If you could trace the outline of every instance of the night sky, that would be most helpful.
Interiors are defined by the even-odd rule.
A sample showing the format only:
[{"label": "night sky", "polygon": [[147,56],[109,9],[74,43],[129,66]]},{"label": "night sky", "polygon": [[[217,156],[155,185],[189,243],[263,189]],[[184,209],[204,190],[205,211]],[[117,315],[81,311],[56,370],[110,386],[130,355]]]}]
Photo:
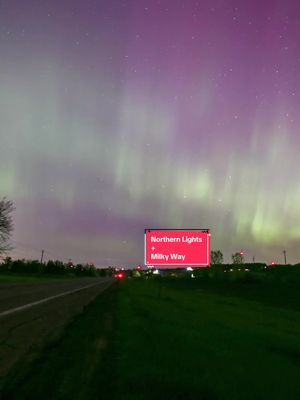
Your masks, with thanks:
[{"label": "night sky", "polygon": [[116,265],[133,266],[143,262],[144,228],[211,228],[213,249],[221,249],[227,261],[231,261],[231,254],[244,249],[247,261],[283,261],[283,248],[287,251],[287,262],[300,262],[300,2],[291,0],[185,0],[81,0],[1,0],[0,7],[0,196],[5,195],[16,203],[13,257],[39,258],[41,249],[45,249],[45,258],[71,259],[75,262],[93,262],[98,266]]}]

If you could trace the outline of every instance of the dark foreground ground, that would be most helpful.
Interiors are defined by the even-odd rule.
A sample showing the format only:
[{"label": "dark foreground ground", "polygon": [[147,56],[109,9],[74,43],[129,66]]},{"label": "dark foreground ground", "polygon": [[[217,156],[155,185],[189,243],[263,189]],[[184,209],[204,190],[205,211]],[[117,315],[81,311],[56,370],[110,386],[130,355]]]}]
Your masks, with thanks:
[{"label": "dark foreground ground", "polygon": [[[35,357],[41,350],[46,343],[55,340],[60,337],[63,330],[70,322],[75,315],[82,312],[83,308],[88,304],[113,281],[110,279],[87,278],[83,279],[70,279],[50,280],[46,282],[26,283],[5,283],[0,284],[0,391],[4,380],[7,375],[16,364],[21,368],[22,362],[27,362]],[[64,293],[75,291],[75,292],[20,311],[15,309],[19,307],[34,302]],[[5,315],[6,311],[16,310],[9,315]]]},{"label": "dark foreground ground", "polygon": [[162,280],[128,280],[111,286],[98,296],[64,330],[61,335],[44,346],[30,361],[27,353],[3,380],[2,399],[153,399],[248,400],[253,399],[294,400],[300,398],[300,299],[297,285],[269,283],[244,283]]}]

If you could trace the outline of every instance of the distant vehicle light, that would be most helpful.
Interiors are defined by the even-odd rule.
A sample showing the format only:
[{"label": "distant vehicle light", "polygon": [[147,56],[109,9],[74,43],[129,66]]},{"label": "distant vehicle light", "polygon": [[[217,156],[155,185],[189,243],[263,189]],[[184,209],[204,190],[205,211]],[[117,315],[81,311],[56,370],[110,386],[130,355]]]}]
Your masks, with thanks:
[{"label": "distant vehicle light", "polygon": [[115,278],[119,280],[126,278],[125,277],[125,273],[117,273],[116,275],[115,273]]}]

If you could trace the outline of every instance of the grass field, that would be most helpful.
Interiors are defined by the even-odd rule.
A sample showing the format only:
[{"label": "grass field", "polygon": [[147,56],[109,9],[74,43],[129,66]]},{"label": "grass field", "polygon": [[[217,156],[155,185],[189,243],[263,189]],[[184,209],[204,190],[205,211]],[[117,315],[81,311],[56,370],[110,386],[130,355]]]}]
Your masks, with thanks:
[{"label": "grass field", "polygon": [[15,371],[7,378],[3,398],[8,399],[142,399],[159,399],[246,400],[251,399],[294,400],[300,398],[299,374],[300,370],[300,303],[298,285],[278,283],[217,282],[194,280],[127,280],[107,290],[78,317],[69,325],[61,339],[45,348],[40,357],[21,371]]}]

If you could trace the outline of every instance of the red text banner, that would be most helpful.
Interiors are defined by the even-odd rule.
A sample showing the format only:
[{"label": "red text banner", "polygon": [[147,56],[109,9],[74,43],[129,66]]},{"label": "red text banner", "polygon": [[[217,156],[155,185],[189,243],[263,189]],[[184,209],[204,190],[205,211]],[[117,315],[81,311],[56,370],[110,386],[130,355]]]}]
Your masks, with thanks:
[{"label": "red text banner", "polygon": [[206,267],[210,265],[210,234],[209,230],[159,230],[145,229],[145,265],[166,268],[173,268],[193,266],[196,267]]}]

